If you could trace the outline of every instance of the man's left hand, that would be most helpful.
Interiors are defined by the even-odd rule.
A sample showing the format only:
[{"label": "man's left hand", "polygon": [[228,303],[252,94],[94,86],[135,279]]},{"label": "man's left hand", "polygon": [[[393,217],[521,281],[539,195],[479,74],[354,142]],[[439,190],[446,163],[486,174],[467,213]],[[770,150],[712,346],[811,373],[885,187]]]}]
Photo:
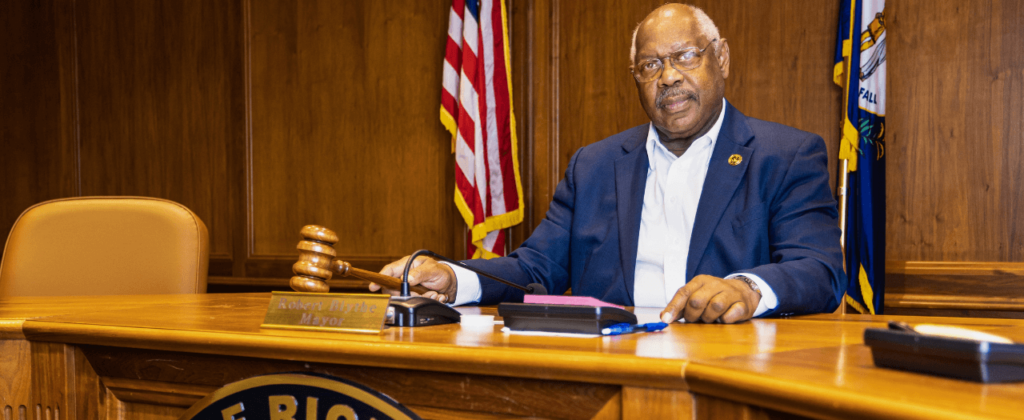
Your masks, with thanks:
[{"label": "man's left hand", "polygon": [[695,322],[699,320],[708,323],[714,322],[731,323],[741,322],[750,319],[756,310],[761,297],[760,293],[756,292],[744,281],[737,279],[724,279],[708,275],[698,275],[678,290],[661,314],[662,322],[670,323],[682,317],[688,322]]}]

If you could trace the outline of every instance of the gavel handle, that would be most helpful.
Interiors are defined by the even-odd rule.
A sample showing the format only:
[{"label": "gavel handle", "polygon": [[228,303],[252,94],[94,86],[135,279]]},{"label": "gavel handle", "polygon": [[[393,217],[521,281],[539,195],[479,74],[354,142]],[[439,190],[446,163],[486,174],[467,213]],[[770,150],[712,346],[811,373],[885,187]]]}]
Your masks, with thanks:
[{"label": "gavel handle", "polygon": [[[333,272],[340,276],[354,277],[363,280],[370,281],[391,289],[397,290],[401,290],[402,281],[400,279],[361,269],[353,267],[347,262],[339,260],[334,260],[331,264],[331,268]],[[411,291],[422,294],[432,290],[422,286],[416,285],[409,287]]]}]

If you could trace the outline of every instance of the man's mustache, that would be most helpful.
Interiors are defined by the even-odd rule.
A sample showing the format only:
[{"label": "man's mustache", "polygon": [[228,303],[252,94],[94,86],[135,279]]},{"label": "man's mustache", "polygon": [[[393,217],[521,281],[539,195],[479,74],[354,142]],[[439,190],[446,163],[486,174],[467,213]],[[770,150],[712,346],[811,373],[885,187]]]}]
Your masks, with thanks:
[{"label": "man's mustache", "polygon": [[699,102],[696,93],[681,87],[676,86],[667,88],[659,92],[655,102],[656,108],[661,108],[663,100],[668,97],[679,96]]}]

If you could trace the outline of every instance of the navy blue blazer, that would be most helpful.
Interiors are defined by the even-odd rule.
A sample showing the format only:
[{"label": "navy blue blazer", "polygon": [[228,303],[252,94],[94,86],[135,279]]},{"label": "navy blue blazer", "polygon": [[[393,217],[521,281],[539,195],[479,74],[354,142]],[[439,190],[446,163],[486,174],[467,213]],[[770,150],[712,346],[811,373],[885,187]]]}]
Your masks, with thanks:
[{"label": "navy blue blazer", "polygon": [[[834,311],[846,288],[840,244],[837,204],[830,191],[826,147],[821,137],[783,125],[749,118],[727,103],[722,129],[714,149],[695,218],[687,266],[687,280],[701,273],[721,277],[738,272],[755,273],[771,286],[778,298],[777,308],[764,315],[780,315]],[[571,286],[574,295],[589,296],[620,305],[633,306],[634,276],[640,223],[649,163],[645,145],[649,128],[647,123],[579,149],[570,161],[545,218],[523,245],[507,257],[465,263],[520,284],[541,283],[552,294],[562,294]],[[522,292],[481,277],[482,304],[522,300]],[[733,154],[743,157],[738,166],[727,163]]]}]

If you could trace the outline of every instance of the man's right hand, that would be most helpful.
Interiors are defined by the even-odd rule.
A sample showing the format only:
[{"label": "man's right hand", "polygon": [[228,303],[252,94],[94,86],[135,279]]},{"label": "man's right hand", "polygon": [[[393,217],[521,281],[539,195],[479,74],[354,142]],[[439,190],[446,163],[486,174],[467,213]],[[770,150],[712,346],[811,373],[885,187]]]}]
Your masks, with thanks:
[{"label": "man's right hand", "polygon": [[[413,263],[410,269],[408,280],[410,285],[420,285],[432,290],[422,295],[423,296],[444,303],[454,302],[457,290],[457,283],[455,274],[452,268],[433,259],[425,256],[420,256]],[[386,265],[380,272],[381,274],[401,279],[409,255],[399,260]],[[375,283],[371,283],[368,288],[372,293],[380,290],[393,296],[400,295],[400,290],[387,289]],[[418,294],[411,292],[414,296]]]}]

